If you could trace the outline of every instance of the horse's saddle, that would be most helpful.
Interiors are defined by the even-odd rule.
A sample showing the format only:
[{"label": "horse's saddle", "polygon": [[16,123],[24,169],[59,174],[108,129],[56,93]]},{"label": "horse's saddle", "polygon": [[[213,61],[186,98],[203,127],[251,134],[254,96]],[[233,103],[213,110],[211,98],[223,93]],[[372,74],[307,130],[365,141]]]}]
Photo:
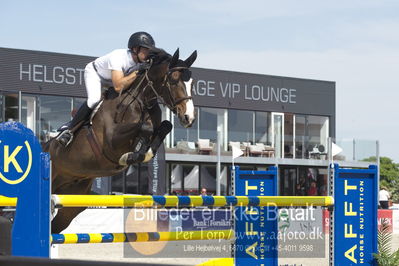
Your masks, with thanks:
[{"label": "horse's saddle", "polygon": [[119,93],[115,91],[114,87],[110,87],[106,89],[103,93],[103,99],[114,99],[119,96]]}]

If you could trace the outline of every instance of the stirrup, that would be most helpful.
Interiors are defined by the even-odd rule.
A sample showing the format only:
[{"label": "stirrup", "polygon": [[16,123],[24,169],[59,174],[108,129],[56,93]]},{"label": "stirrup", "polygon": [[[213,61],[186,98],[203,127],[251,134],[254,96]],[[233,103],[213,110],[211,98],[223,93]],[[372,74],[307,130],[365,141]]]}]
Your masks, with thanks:
[{"label": "stirrup", "polygon": [[[73,132],[72,134],[71,130],[67,129],[65,130],[58,135],[56,139],[59,143],[65,147],[67,147],[72,141],[74,137]],[[69,138],[68,142],[65,144],[60,140],[64,135],[65,134],[69,134],[70,137]]]}]

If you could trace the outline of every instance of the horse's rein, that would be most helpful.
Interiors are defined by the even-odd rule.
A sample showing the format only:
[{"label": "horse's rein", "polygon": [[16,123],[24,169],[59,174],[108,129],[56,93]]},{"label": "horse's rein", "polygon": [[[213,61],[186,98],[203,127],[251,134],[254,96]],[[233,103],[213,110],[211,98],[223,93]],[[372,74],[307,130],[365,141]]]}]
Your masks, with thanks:
[{"label": "horse's rein", "polygon": [[[171,103],[172,101],[173,106],[171,106],[165,103],[165,101],[163,101],[165,105],[167,105],[169,109],[175,112],[176,106],[182,102],[186,100],[188,100],[192,99],[192,96],[188,96],[187,91],[185,91],[186,96],[173,100],[173,98],[171,90],[171,86],[169,81],[168,78],[173,72],[182,70],[187,69],[189,68],[185,67],[175,67],[170,69],[169,69],[167,73],[164,78],[164,80],[161,86],[166,88],[168,92],[168,96]],[[159,98],[162,100],[158,94],[156,92],[154,88],[153,87],[154,92],[157,96],[157,98]]]},{"label": "horse's rein", "polygon": [[[129,94],[133,99],[127,104],[123,113],[125,113],[127,109],[134,101],[139,100],[138,98],[141,93],[144,93],[149,86],[155,95],[156,96],[148,100],[149,103],[151,100],[155,99],[159,100],[162,104],[166,105],[172,112],[176,113],[176,106],[182,102],[186,100],[192,99],[192,96],[188,96],[185,90],[186,96],[178,99],[174,100],[172,95],[170,81],[169,83],[168,78],[172,72],[184,70],[189,68],[183,67],[176,67],[168,70],[168,71],[165,75],[164,80],[161,86],[167,89],[169,99],[172,105],[168,104],[162,98],[154,87],[153,82],[148,76],[148,70],[146,70],[142,78],[133,90],[131,87],[127,92],[127,94],[118,105],[117,108],[119,108],[127,98]],[[144,80],[148,80],[146,86],[141,90],[137,89],[140,87]],[[132,95],[131,91],[135,91],[136,89],[137,91],[136,95]],[[145,106],[145,102],[139,101]],[[152,65],[152,59],[149,64]],[[120,95],[122,94],[123,90],[121,90]]]}]

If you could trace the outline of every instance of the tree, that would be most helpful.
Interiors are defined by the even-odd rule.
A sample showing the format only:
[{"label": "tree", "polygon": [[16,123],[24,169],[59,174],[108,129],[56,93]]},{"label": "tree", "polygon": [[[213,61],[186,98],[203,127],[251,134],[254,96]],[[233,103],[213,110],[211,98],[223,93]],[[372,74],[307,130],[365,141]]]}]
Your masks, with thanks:
[{"label": "tree", "polygon": [[[387,157],[380,157],[380,187],[383,186],[387,188],[391,195],[391,199],[395,202],[399,202],[399,164],[396,163],[391,159]],[[376,157],[370,157],[370,158],[363,160],[366,161],[374,162],[376,161]]]}]

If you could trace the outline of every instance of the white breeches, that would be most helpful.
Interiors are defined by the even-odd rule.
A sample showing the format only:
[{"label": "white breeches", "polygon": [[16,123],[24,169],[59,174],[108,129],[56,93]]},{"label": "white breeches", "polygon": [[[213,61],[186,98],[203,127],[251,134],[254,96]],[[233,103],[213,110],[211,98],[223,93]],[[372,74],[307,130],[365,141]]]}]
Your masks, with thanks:
[{"label": "white breeches", "polygon": [[95,70],[92,63],[89,63],[86,67],[85,69],[84,76],[85,85],[87,93],[88,98],[87,100],[87,104],[89,108],[93,108],[101,99],[102,80],[98,74]]}]

